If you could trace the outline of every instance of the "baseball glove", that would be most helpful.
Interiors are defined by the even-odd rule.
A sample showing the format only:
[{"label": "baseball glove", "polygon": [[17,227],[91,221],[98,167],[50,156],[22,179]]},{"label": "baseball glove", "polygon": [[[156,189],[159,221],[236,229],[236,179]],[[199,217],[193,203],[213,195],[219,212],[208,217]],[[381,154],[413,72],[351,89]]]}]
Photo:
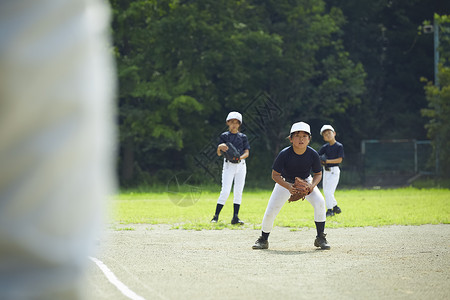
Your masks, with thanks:
[{"label": "baseball glove", "polygon": [[233,143],[228,142],[225,144],[228,146],[228,150],[225,152],[221,151],[227,160],[233,163],[239,163],[240,161],[240,154],[236,147],[232,144]]},{"label": "baseball glove", "polygon": [[310,193],[310,184],[306,181],[305,180],[298,177],[296,177],[293,186],[295,191],[293,195],[292,193],[288,201],[289,202],[297,201],[301,199],[304,200],[306,196]]},{"label": "baseball glove", "polygon": [[326,154],[324,154],[320,156],[321,163],[324,167],[326,164],[327,157]]}]

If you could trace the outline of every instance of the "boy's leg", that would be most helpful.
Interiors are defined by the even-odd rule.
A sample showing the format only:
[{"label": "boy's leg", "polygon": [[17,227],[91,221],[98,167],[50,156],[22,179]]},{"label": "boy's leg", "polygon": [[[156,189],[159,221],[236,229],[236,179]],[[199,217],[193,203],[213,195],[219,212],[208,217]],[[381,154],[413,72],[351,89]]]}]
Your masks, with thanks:
[{"label": "boy's leg", "polygon": [[224,205],[222,204],[217,203],[215,213],[212,220],[211,221],[211,222],[216,223],[218,221],[218,217]]},{"label": "boy's leg", "polygon": [[276,183],[270,198],[263,218],[262,227],[262,231],[266,233],[270,233],[273,227],[274,220],[280,211],[285,202],[289,199],[291,193],[287,189]]},{"label": "boy's leg", "polygon": [[211,221],[212,222],[214,223],[218,221],[218,218],[221,211],[226,201],[230,194],[234,176],[234,170],[233,166],[229,163],[224,161],[223,165],[222,174],[222,186],[220,194],[217,203],[215,213]]},{"label": "boy's leg", "polygon": [[324,232],[325,227],[326,213],[326,209],[325,200],[320,191],[316,186],[313,191],[310,195],[306,196],[306,200],[313,206],[314,210],[314,219],[316,227],[317,233],[316,240],[315,238],[314,244],[315,246],[325,250],[329,250],[330,248],[325,237],[326,235]]},{"label": "boy's leg", "polygon": [[325,197],[326,207],[328,209],[332,209],[333,207],[333,201],[331,200],[333,196],[333,190],[329,187],[331,187],[330,182],[329,183],[330,179],[331,172],[324,169],[323,172],[323,177],[322,182],[324,197]]},{"label": "boy's leg", "polygon": [[338,167],[334,167],[329,171],[324,171],[323,184],[323,190],[326,201],[326,205],[327,209],[333,209],[337,204],[334,194],[336,190],[337,186],[339,182],[340,173],[340,169]]},{"label": "boy's leg", "polygon": [[243,191],[245,185],[246,171],[246,165],[245,161],[241,161],[241,163],[237,164],[236,168],[236,172],[234,175],[234,191],[233,189],[234,197],[234,203],[239,205],[241,204]]},{"label": "boy's leg", "polygon": [[220,194],[217,203],[223,205],[224,205],[231,191],[231,189],[234,177],[235,170],[234,166],[230,163],[226,162],[225,161],[223,165],[222,176],[222,186]]},{"label": "boy's leg", "polygon": [[305,199],[313,206],[314,210],[314,221],[317,222],[325,222],[326,218],[326,209],[324,197],[322,195],[320,191],[316,186],[313,191],[310,195],[306,196]]},{"label": "boy's leg", "polygon": [[270,198],[263,218],[262,227],[262,233],[255,243],[252,247],[254,249],[268,249],[269,246],[268,237],[273,227],[273,224],[276,217],[284,204],[290,196],[289,190],[276,183],[273,191]]},{"label": "boy's leg", "polygon": [[245,183],[246,171],[246,166],[245,161],[245,160],[238,164],[236,169],[236,173],[234,177],[234,209],[233,218],[231,223],[234,224],[243,224],[243,222],[239,220],[238,214],[239,214],[240,205],[242,201],[242,196]]}]

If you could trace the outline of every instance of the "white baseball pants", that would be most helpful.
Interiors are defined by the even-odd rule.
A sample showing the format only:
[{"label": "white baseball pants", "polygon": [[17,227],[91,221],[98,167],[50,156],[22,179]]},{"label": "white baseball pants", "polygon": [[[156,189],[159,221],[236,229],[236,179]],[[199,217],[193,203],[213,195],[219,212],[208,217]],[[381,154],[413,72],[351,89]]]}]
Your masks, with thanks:
[{"label": "white baseball pants", "polygon": [[323,170],[323,183],[322,181],[323,188],[327,209],[333,209],[333,207],[337,205],[337,202],[334,195],[336,189],[339,182],[340,174],[340,168],[337,166],[333,166],[335,167],[330,167],[330,171]]},{"label": "white baseball pants", "polygon": [[245,183],[246,171],[246,164],[244,160],[236,164],[224,160],[222,174],[222,187],[217,203],[224,205],[229,196],[233,182],[234,180],[234,199],[233,204],[241,204],[242,199],[242,195]]},{"label": "white baseball pants", "polygon": [[[270,233],[273,228],[274,221],[276,217],[280,211],[282,207],[290,197],[290,193],[289,190],[276,183],[268,203],[264,216],[262,224],[262,232]],[[304,198],[314,207],[314,222],[325,222],[326,218],[326,214],[325,201],[319,189],[315,187],[312,193]],[[313,181],[311,176],[306,179],[310,184]]]}]

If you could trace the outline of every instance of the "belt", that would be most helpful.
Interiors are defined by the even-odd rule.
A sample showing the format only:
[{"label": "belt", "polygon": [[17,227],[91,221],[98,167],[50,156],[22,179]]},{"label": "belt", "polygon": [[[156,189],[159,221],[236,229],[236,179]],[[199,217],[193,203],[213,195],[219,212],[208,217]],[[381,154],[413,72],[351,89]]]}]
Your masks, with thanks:
[{"label": "belt", "polygon": [[[294,184],[295,182],[295,178],[294,180],[290,180],[283,177],[284,180],[289,183]],[[302,177],[303,180],[307,181],[307,178],[303,179]]]},{"label": "belt", "polygon": [[326,171],[330,171],[331,168],[340,167],[338,166],[324,166],[324,168]]},{"label": "belt", "polygon": [[228,162],[233,164],[237,164],[243,161],[245,160],[243,159],[236,162],[234,161],[230,161],[227,159],[225,159],[225,162]]},{"label": "belt", "polygon": [[240,163],[240,161],[234,162],[236,161],[230,161],[226,159],[225,161],[231,163],[236,164]]}]

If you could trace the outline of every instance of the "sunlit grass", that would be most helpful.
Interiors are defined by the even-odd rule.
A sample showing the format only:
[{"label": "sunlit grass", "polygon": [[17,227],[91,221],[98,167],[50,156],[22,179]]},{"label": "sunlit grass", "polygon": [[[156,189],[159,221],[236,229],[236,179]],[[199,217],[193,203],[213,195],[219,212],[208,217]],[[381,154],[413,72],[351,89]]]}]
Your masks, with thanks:
[{"label": "sunlit grass", "polygon": [[[397,225],[450,224],[450,189],[429,189],[401,188],[399,189],[364,190],[337,190],[336,197],[343,213],[327,219],[328,228]],[[110,223],[129,224],[141,223],[148,224],[170,224],[173,229],[212,230],[219,230],[224,228],[239,229],[243,227],[230,225],[233,211],[233,203],[231,194],[221,213],[217,224],[210,224],[214,212],[219,191],[215,192],[193,187],[178,193],[160,192],[156,193],[122,192],[110,201]],[[244,191],[244,195],[239,216],[245,223],[244,228],[259,229],[271,191],[261,190]],[[314,227],[313,212],[312,206],[306,201],[286,203],[275,220],[275,226],[289,227],[293,230],[304,227]]]}]

